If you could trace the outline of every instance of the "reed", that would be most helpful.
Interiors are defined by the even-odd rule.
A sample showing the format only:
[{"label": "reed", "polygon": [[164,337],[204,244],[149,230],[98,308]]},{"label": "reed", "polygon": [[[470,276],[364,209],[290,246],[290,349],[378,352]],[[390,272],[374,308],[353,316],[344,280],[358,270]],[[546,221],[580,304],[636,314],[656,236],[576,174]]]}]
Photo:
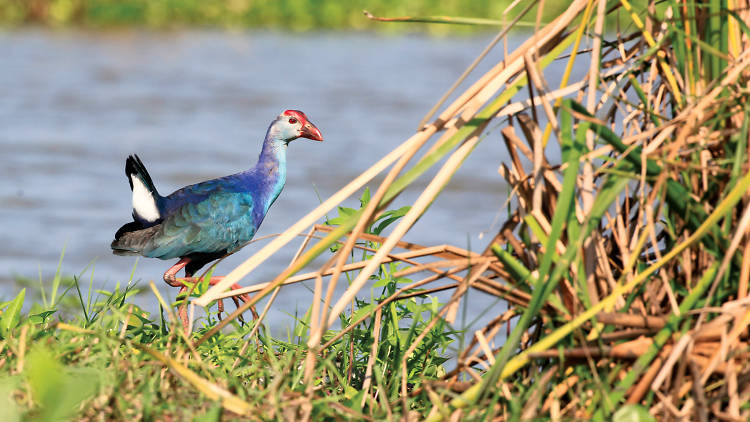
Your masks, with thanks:
[{"label": "reed", "polygon": [[[533,417],[610,419],[614,414],[642,413],[665,419],[676,416],[747,419],[750,415],[748,332],[750,304],[747,299],[750,247],[744,236],[750,216],[746,210],[750,181],[747,164],[748,144],[748,5],[735,2],[652,2],[638,10],[625,0],[610,3],[578,0],[551,22],[536,29],[535,34],[448,105],[436,104],[443,112],[400,147],[393,166],[367,207],[339,221],[336,228],[313,227],[323,238],[312,244],[296,263],[256,294],[256,301],[286,281],[315,278],[319,320],[312,323],[307,345],[311,354],[325,357],[332,342],[367,322],[392,301],[409,294],[409,285],[354,319],[348,309],[380,267],[399,260],[417,272],[433,272],[416,286],[452,289],[455,293],[432,317],[427,327],[453,320],[458,304],[472,288],[508,301],[509,309],[475,334],[468,347],[460,351],[457,365],[439,383],[429,382],[416,389],[407,380],[407,360],[427,334],[416,336],[402,358],[400,396],[391,404],[405,411],[417,396],[432,402],[428,420],[469,417],[498,420]],[[434,248],[407,243],[409,229],[428,209],[448,181],[484,137],[491,121],[498,125],[512,160],[500,164],[499,173],[512,188],[507,219],[483,253],[468,253],[447,243]],[[367,241],[362,232],[415,178],[436,166],[441,166],[431,182],[366,261],[346,262],[354,245]],[[289,279],[337,241],[345,245],[342,254],[320,271]],[[561,81],[548,80],[542,70],[563,56],[569,61]],[[588,74],[579,81],[571,80],[572,62],[588,57],[591,61]],[[338,299],[330,296],[340,273],[353,272],[347,291]],[[624,323],[634,318],[665,320],[660,328],[634,328]],[[352,323],[327,342],[323,341],[333,323],[342,318]],[[219,297],[226,286],[216,286],[198,301],[205,304]],[[350,194],[346,187],[325,204],[330,209]],[[631,25],[607,28],[617,14],[626,16]],[[241,281],[249,268],[241,266],[225,283]],[[563,156],[549,156],[550,142],[557,142]],[[320,280],[332,275],[326,296]],[[501,337],[499,324],[507,324],[511,334]],[[531,102],[516,98],[528,91]],[[253,268],[263,262],[252,257]],[[410,256],[416,250],[432,252]]]}]

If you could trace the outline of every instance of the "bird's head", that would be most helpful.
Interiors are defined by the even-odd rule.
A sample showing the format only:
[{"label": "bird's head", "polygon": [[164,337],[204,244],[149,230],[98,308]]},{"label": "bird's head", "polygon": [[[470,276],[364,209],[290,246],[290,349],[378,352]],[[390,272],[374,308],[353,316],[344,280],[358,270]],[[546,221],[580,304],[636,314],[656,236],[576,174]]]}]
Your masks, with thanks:
[{"label": "bird's head", "polygon": [[307,117],[303,112],[296,110],[286,110],[278,116],[269,129],[270,134],[276,139],[283,140],[287,143],[300,137],[318,141],[323,141],[322,135],[319,129],[307,119]]}]

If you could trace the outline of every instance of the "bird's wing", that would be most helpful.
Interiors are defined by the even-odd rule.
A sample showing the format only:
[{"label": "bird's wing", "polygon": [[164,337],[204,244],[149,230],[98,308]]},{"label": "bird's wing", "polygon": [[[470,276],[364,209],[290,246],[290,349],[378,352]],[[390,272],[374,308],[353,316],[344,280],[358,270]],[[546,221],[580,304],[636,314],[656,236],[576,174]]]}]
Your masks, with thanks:
[{"label": "bird's wing", "polygon": [[212,195],[219,194],[223,192],[238,192],[243,191],[242,187],[238,186],[241,182],[237,175],[232,175],[219,178],[208,180],[181,188],[175,191],[164,198],[164,213],[168,216],[175,213],[178,209],[189,203],[198,203],[207,199]]},{"label": "bird's wing", "polygon": [[186,202],[172,211],[162,222],[158,231],[149,241],[143,251],[144,256],[166,259],[185,256],[195,253],[214,253],[224,251],[230,252],[242,246],[254,236],[257,226],[254,210],[256,205],[252,195],[245,192],[216,191],[199,201]]}]

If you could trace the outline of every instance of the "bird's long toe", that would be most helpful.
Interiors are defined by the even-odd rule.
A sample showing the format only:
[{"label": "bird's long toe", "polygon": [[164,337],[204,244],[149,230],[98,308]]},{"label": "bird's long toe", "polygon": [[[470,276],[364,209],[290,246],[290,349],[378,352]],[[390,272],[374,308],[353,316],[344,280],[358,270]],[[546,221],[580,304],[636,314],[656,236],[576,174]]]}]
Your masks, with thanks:
[{"label": "bird's long toe", "polygon": [[189,324],[187,312],[187,286],[182,285],[178,293],[178,297],[183,296],[183,302],[179,305],[178,310],[178,315],[181,321],[186,334],[188,334]]}]

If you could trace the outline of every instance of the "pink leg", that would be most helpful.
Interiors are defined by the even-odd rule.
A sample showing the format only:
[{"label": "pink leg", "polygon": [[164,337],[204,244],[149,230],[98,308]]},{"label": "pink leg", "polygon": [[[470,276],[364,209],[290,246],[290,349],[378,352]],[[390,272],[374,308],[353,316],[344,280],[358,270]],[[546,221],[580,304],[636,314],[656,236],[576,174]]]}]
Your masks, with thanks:
[{"label": "pink leg", "polygon": [[188,258],[182,258],[174,265],[167,270],[164,274],[163,278],[165,282],[171,286],[176,287],[182,287],[185,285],[176,279],[175,275],[188,264],[188,263],[192,261]]},{"label": "pink leg", "polygon": [[178,315],[181,321],[186,332],[186,334],[189,326],[187,311],[187,286],[181,286],[177,296],[184,295],[186,299],[183,299],[183,303],[179,306],[178,311]]},{"label": "pink leg", "polygon": [[[187,295],[187,286],[176,279],[175,275],[190,262],[190,258],[182,258],[165,272],[163,277],[165,282],[171,286],[180,288],[178,295]],[[188,328],[188,322],[186,306],[186,301],[178,308],[178,315],[186,332]]]},{"label": "pink leg", "polygon": [[[231,297],[238,309],[240,306],[239,301],[240,299],[244,303],[248,302],[249,298],[248,294],[243,294]],[[222,276],[215,276],[210,278],[212,279],[209,282],[210,285],[215,285],[225,278]],[[254,306],[250,308],[250,309],[254,319],[256,319],[259,317],[256,310]],[[231,286],[231,290],[236,290],[242,287],[236,283]],[[223,302],[220,298],[219,303],[220,308],[219,311],[223,311]]]},{"label": "pink leg", "polygon": [[[181,287],[178,294],[187,294],[187,286],[184,282],[191,283],[196,283],[201,279],[194,277],[186,272],[186,277],[178,279],[176,275],[179,271],[187,266],[191,262],[190,258],[181,258],[176,264],[171,267],[165,272],[163,277],[166,283],[174,287]],[[180,308],[178,312],[180,318],[186,330],[188,326],[186,302]],[[224,276],[214,276],[209,281],[209,285],[214,285],[223,280]],[[250,298],[246,293],[238,296],[243,302],[247,302]],[[223,312],[224,308],[223,304],[223,300],[220,299],[218,305],[219,313]],[[255,320],[259,317],[254,307],[251,307],[251,311]],[[240,289],[241,287],[236,283],[231,286],[232,290]],[[231,298],[239,308],[239,303],[236,296]]]}]

